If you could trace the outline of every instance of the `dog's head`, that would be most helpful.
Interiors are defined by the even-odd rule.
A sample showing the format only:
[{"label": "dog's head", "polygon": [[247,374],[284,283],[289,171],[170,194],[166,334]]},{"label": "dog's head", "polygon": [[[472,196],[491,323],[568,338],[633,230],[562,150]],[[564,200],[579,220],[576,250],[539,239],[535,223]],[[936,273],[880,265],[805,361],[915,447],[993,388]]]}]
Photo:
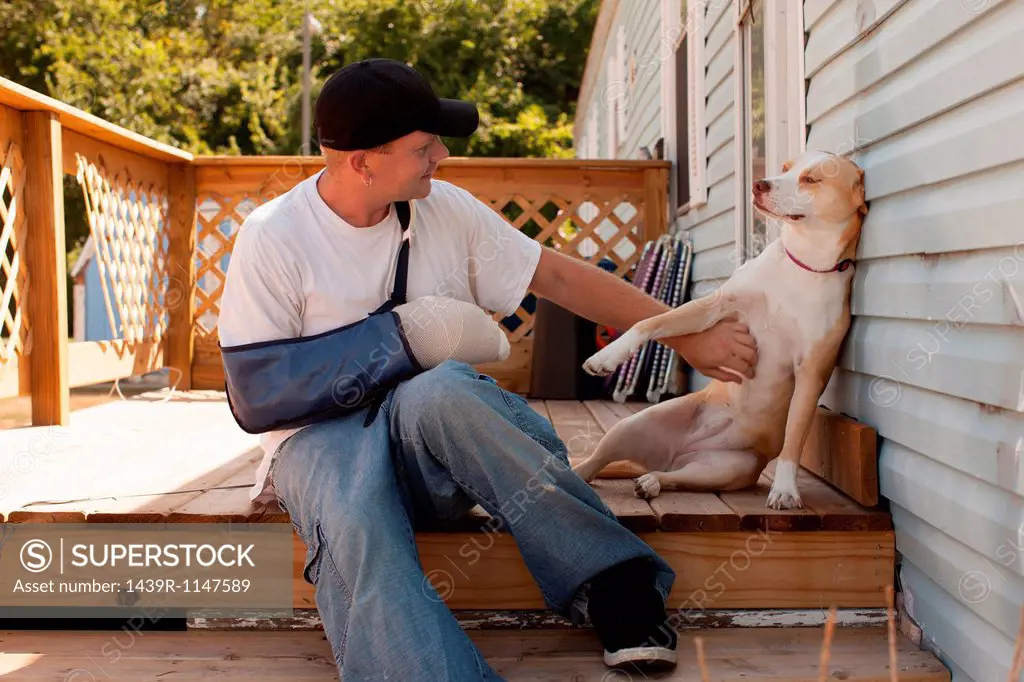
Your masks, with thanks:
[{"label": "dog's head", "polygon": [[777,218],[794,225],[808,224],[846,224],[856,215],[861,218],[867,214],[865,199],[863,170],[847,158],[826,152],[808,151],[783,165],[782,174],[757,180],[752,189],[754,206],[768,217]]}]

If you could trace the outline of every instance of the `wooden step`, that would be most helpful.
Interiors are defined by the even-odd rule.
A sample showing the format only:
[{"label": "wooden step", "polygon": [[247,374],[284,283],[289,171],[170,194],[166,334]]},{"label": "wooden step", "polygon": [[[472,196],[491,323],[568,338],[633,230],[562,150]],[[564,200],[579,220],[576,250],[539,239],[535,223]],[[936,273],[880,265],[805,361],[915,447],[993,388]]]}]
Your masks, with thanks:
[{"label": "wooden step", "polygon": [[[219,681],[286,680],[297,682],[326,682],[339,679],[331,651],[322,632],[72,632],[0,631],[0,675],[4,680],[66,682],[107,679],[112,682],[189,681],[216,677]],[[738,629],[686,630],[680,636],[680,664],[674,672],[650,678],[675,682],[699,682],[701,678],[696,659],[695,637],[701,636],[710,678],[718,682],[750,682],[757,679],[778,682],[817,682],[823,631],[818,628],[746,628]],[[647,678],[610,671],[602,662],[599,642],[590,628],[554,631],[482,631],[469,633],[491,665],[509,682],[527,681],[540,682],[616,682]],[[885,628],[837,628],[832,639],[826,679],[854,682],[890,682],[887,635]],[[949,682],[950,673],[932,654],[920,650],[900,634],[896,646],[898,682]]]},{"label": "wooden step", "polygon": [[[709,608],[781,608],[884,607],[884,587],[893,582],[894,540],[891,532],[756,532],[720,533],[660,533],[640,534],[675,570],[677,575],[669,604],[684,615]],[[545,609],[543,599],[511,536],[505,534],[423,533],[416,535],[423,570],[443,600],[453,609]],[[293,592],[295,609],[315,607],[314,588],[302,579],[301,571],[306,550],[301,540],[295,539]]]},{"label": "wooden step", "polygon": [[[0,472],[4,472],[0,519],[10,522],[240,522],[289,523],[288,516],[275,505],[251,505],[247,493],[262,455],[258,437],[243,433],[232,420],[222,392],[143,395],[74,412],[70,427],[41,427],[0,431]],[[728,494],[668,492],[650,502],[635,497],[631,477],[642,471],[634,463],[620,462],[610,465],[593,485],[621,522],[661,553],[678,573],[672,604],[677,609],[883,607],[885,586],[893,582],[895,549],[891,517],[887,512],[861,505],[808,471],[801,471],[800,482],[805,509],[774,510],[765,506],[773,470],[767,470],[756,488]],[[479,508],[457,523],[420,528],[417,536],[423,567],[453,609],[544,609],[543,601],[510,535],[492,532],[497,525]],[[534,409],[551,420],[574,460],[587,456],[608,428],[648,405],[549,400],[530,402]],[[306,548],[299,537],[294,536],[294,604],[298,609],[314,606],[313,588],[300,577]],[[831,449],[853,433],[854,453],[863,453],[871,439],[836,415],[829,421]]]}]

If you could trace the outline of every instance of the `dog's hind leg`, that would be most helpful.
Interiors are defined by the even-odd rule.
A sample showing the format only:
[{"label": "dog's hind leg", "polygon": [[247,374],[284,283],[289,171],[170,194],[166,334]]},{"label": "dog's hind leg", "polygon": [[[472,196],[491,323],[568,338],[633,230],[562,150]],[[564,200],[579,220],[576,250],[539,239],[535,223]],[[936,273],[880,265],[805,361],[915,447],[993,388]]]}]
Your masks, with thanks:
[{"label": "dog's hind leg", "polygon": [[608,465],[619,460],[632,459],[631,455],[636,455],[635,444],[642,439],[643,426],[637,418],[639,415],[635,414],[619,422],[603,435],[591,455],[584,461],[574,467],[575,472],[585,481],[590,482]]},{"label": "dog's hind leg", "polygon": [[752,450],[724,450],[722,451],[702,451],[691,456],[681,468],[668,472],[654,471],[637,478],[635,485],[635,494],[639,497],[650,499],[665,491],[695,491],[693,492],[739,490],[756,484],[765,464],[764,458]]},{"label": "dog's hind leg", "polygon": [[592,454],[583,462],[573,467],[577,474],[589,483],[608,465],[615,461],[630,460],[648,470],[668,469],[677,454],[698,446],[699,440],[722,430],[728,423],[720,418],[701,420],[708,398],[706,392],[698,392],[659,403],[619,421],[602,436]]}]

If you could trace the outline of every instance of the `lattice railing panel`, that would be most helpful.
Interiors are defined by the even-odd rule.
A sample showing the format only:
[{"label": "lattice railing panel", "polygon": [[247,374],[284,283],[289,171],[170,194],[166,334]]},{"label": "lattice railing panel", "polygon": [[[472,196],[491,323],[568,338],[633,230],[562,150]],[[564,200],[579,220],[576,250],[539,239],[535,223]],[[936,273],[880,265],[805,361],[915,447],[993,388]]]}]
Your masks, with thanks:
[{"label": "lattice railing panel", "polygon": [[[643,238],[640,228],[643,195],[637,191],[590,193],[585,191],[567,196],[556,193],[526,194],[511,192],[491,195],[474,192],[478,198],[504,217],[511,224],[540,242],[566,253],[596,262],[608,257],[619,277],[628,273],[639,259]],[[233,194],[200,189],[197,196],[196,305],[196,339],[213,347],[216,343],[216,330],[220,301],[231,251],[240,226],[249,212],[272,197],[256,192]],[[511,316],[506,319],[496,313],[495,318],[504,325],[511,342],[519,341],[533,331],[534,314],[523,305]]]},{"label": "lattice railing panel", "polygon": [[27,349],[28,325],[25,314],[29,283],[24,251],[27,223],[24,213],[24,188],[26,175],[24,160],[19,146],[12,141],[0,150],[0,375],[16,354],[25,354]]},{"label": "lattice railing panel", "polygon": [[245,194],[240,196],[232,196],[214,192],[203,192],[197,197],[196,306],[196,338],[215,340],[220,298],[225,284],[225,276],[236,236],[244,220],[252,210],[270,198],[265,196]]},{"label": "lattice railing panel", "polygon": [[[642,196],[633,191],[599,196],[584,193],[570,198],[552,193],[529,196],[513,193],[490,196],[476,195],[515,227],[528,233],[536,240],[561,252],[597,263],[606,258],[612,262],[615,274],[622,276],[629,272],[638,260],[642,249],[642,236],[640,226]],[[532,331],[534,323],[533,314],[522,306],[510,318],[494,317],[505,326],[511,342],[520,340]]]},{"label": "lattice railing panel", "polygon": [[124,343],[115,344],[119,354],[133,351],[143,342],[159,343],[167,330],[167,318],[169,223],[169,200],[167,188],[134,180],[128,171],[109,172],[101,158],[97,164],[76,153],[78,180],[84,192],[91,237],[94,243],[102,291],[110,330],[114,338]]}]

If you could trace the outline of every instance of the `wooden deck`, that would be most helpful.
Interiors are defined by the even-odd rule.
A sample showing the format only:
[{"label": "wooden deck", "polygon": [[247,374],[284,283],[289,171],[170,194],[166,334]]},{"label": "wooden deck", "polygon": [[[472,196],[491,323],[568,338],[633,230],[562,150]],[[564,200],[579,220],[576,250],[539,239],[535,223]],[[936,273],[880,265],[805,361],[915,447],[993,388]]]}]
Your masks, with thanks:
[{"label": "wooden deck", "polygon": [[[257,680],[287,680],[299,682],[324,682],[339,680],[329,646],[321,632],[146,632],[133,636],[120,631],[111,633],[93,632],[0,632],[0,677],[13,680],[58,682],[96,680],[131,682],[217,678],[225,682]],[[599,644],[593,631],[486,631],[469,633],[489,662],[509,682],[611,682],[635,679],[656,679],[671,682],[700,682],[700,673],[696,663],[694,638],[702,637],[710,678],[718,682],[749,682],[754,679],[781,682],[812,682],[817,681],[822,632],[819,628],[757,629],[741,630],[693,630],[682,633],[680,640],[681,663],[674,673],[647,678],[608,671],[601,660]],[[839,628],[832,641],[828,679],[855,682],[890,682],[886,633],[883,628]],[[949,682],[950,674],[932,654],[922,651],[901,635],[896,651],[899,682]]]},{"label": "wooden deck", "polygon": [[[241,432],[232,419],[222,393],[213,391],[174,392],[157,391],[76,411],[68,427],[33,427],[0,431],[0,520],[78,522],[286,521],[277,505],[250,505],[247,494],[262,455],[258,437]],[[632,479],[645,471],[631,462],[619,462],[606,468],[595,486],[623,523],[636,531],[725,532],[743,530],[801,531],[824,530],[867,531],[892,530],[889,514],[856,503],[807,471],[800,472],[805,509],[773,510],[764,505],[773,467],[769,467],[757,488],[732,493],[665,493],[650,502],[634,497]],[[619,404],[611,401],[548,401],[530,401],[533,408],[552,422],[576,463],[590,454],[604,433],[623,417],[647,407],[646,403]],[[478,530],[489,517],[479,508],[468,519],[445,530]]]},{"label": "wooden deck", "polygon": [[[151,393],[74,412],[69,427],[34,427],[0,432],[0,515],[9,522],[289,522],[278,506],[250,505],[247,494],[262,454],[257,437],[242,432],[232,420],[222,393],[200,391],[185,393]],[[884,606],[884,587],[893,582],[894,538],[889,514],[860,505],[808,472],[801,472],[804,510],[773,510],[764,505],[772,474],[769,469],[756,489],[730,493],[665,493],[649,503],[632,495],[635,467],[625,463],[611,466],[594,485],[621,521],[663,554],[679,573],[672,599],[719,608],[808,608]],[[442,570],[459,584],[446,601],[454,609],[544,609],[543,602],[511,536],[501,532],[480,540],[488,515],[479,509],[456,525],[420,529],[417,538],[424,570]],[[531,404],[550,419],[576,459],[586,456],[613,423],[647,405],[606,402],[546,401]],[[314,607],[312,587],[300,578],[305,546],[295,535],[295,608]],[[470,540],[490,547],[474,565],[452,560]],[[727,589],[710,589],[716,573],[728,582]]]}]

